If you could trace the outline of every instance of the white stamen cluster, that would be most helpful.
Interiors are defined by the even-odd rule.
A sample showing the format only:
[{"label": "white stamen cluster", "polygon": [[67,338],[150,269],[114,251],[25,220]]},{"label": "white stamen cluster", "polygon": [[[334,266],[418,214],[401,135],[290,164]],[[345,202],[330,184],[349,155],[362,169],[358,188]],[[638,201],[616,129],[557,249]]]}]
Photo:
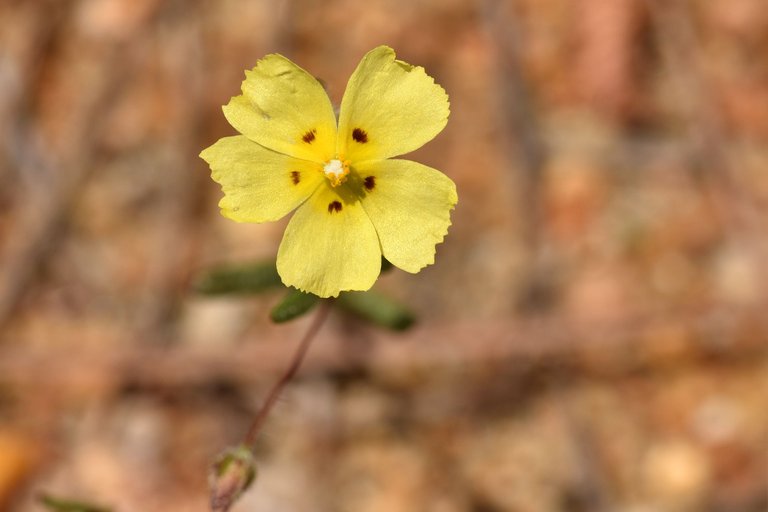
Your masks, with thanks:
[{"label": "white stamen cluster", "polygon": [[324,165],[324,172],[334,188],[345,181],[350,169],[346,166],[344,162],[338,159],[333,159]]},{"label": "white stamen cluster", "polygon": [[344,169],[343,165],[341,161],[337,159],[331,159],[324,167],[324,171],[327,177],[333,181],[337,181],[344,173]]}]

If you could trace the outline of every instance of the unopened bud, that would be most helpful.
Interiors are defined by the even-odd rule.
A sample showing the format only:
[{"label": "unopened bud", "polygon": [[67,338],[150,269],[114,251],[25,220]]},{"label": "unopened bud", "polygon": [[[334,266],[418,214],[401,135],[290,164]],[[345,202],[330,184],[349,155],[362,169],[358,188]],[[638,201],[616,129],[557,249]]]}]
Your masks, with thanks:
[{"label": "unopened bud", "polygon": [[236,447],[228,449],[219,456],[212,467],[209,479],[209,483],[211,490],[211,511],[216,512],[227,512],[241,495],[254,482],[257,472],[255,462],[251,451],[245,444]]}]

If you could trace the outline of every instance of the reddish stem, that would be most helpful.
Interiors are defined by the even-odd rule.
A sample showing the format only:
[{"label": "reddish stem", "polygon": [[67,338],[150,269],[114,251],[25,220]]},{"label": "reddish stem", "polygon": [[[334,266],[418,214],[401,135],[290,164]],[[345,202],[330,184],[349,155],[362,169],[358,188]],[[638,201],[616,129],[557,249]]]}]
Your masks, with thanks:
[{"label": "reddish stem", "polygon": [[322,300],[320,308],[296,350],[293,357],[290,365],[282,376],[274,385],[267,396],[266,400],[258,412],[252,423],[244,440],[244,444],[252,448],[258,435],[262,429],[265,422],[286,385],[291,381],[299,369],[310,346],[312,341],[328,316],[333,300]]}]

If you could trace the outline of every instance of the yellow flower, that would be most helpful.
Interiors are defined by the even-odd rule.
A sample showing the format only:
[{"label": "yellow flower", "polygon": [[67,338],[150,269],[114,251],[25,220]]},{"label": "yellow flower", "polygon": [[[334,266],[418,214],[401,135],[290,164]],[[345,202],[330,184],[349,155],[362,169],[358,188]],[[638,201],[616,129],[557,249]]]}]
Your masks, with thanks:
[{"label": "yellow flower", "polygon": [[277,255],[277,270],[285,284],[322,297],[337,296],[341,291],[370,289],[380,273],[381,254],[397,267],[413,273],[434,262],[435,245],[442,241],[450,224],[450,211],[458,201],[454,183],[439,171],[412,161],[390,158],[413,151],[436,136],[447,123],[449,104],[446,93],[423,69],[395,59],[394,50],[382,45],[365,55],[348,82],[337,123],[331,102],[319,81],[282,55],[269,55],[259,61],[254,69],[246,72],[241,95],[233,97],[223,109],[226,118],[241,135],[222,138],[199,155],[211,166],[213,179],[221,185],[224,195],[219,205],[224,216],[239,222],[263,222],[276,220],[297,209],[287,227]]}]

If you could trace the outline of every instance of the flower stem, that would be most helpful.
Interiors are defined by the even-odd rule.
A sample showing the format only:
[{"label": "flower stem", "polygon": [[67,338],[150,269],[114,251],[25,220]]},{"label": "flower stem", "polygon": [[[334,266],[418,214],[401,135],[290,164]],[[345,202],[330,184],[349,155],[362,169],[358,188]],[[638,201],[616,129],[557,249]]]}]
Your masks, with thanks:
[{"label": "flower stem", "polygon": [[285,387],[292,379],[299,369],[311,343],[314,338],[326,319],[330,310],[333,299],[321,301],[320,307],[312,322],[298,346],[294,354],[290,365],[286,370],[278,381],[274,385],[267,396],[266,400],[257,413],[244,439],[244,444],[252,449],[258,436],[262,429],[270,413]]}]

